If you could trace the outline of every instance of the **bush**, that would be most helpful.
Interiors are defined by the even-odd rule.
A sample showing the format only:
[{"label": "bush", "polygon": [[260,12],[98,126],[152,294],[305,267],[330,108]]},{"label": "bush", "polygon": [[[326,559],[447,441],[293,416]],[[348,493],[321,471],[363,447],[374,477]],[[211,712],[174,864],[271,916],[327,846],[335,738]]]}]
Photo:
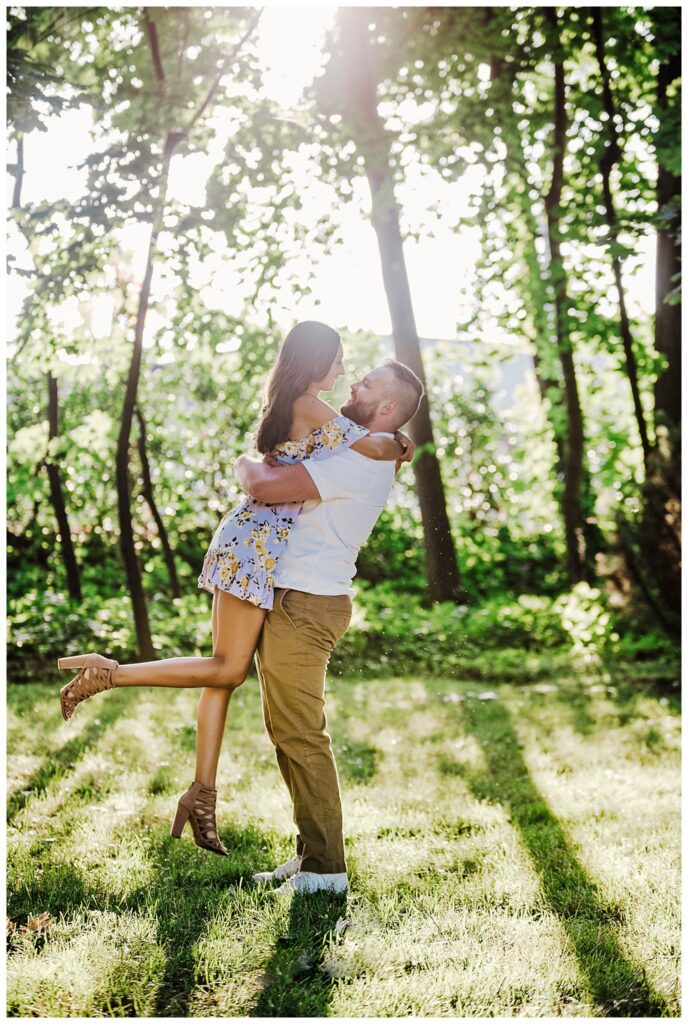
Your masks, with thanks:
[{"label": "bush", "polygon": [[[52,591],[33,590],[14,602],[8,617],[8,673],[15,682],[25,677],[39,666],[53,666],[60,655],[94,650],[113,657],[122,662],[137,660],[136,637],[129,596],[125,594],[104,598],[90,593],[79,603]],[[210,654],[212,643],[209,600],[200,592],[174,600],[161,593],[149,600],[148,609],[151,632],[155,649],[167,657],[201,654]]]},{"label": "bush", "polygon": [[332,656],[332,671],[341,675],[403,674],[414,672],[482,679],[528,680],[588,666],[593,661],[609,663],[621,661],[654,660],[670,663],[655,670],[660,675],[675,675],[678,650],[662,633],[643,631],[642,625],[622,620],[616,621],[603,593],[582,583],[555,598],[529,594],[497,596],[476,606],[458,606],[448,602],[424,608],[419,598],[400,593],[388,584],[372,588],[360,584],[351,626]]},{"label": "bush", "polygon": [[[475,606],[458,606],[449,602],[426,607],[419,595],[408,594],[386,583],[375,586],[360,581],[351,626],[332,656],[330,671],[338,675],[396,675],[422,673],[468,678],[528,680],[563,671],[575,671],[577,664],[589,665],[591,661],[641,662],[664,661],[673,676],[678,658],[677,649],[666,636],[627,614],[625,618],[609,608],[603,593],[582,583],[555,598],[532,594],[502,595]],[[34,589],[14,602],[8,617],[8,672],[14,681],[25,679],[54,664],[60,654],[96,650],[123,661],[136,661],[136,639],[128,594],[102,599],[90,589],[80,605],[53,591]],[[210,599],[201,591],[172,601],[162,590],[149,599],[149,616],[154,645],[161,657],[211,654]]]}]

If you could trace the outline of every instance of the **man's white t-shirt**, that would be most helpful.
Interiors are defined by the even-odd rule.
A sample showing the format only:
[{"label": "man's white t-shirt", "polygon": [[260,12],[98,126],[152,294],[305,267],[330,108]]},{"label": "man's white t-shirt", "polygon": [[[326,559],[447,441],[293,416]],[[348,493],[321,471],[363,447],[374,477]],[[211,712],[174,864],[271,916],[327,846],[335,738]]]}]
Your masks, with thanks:
[{"label": "man's white t-shirt", "polygon": [[322,500],[307,500],[303,505],[276,567],[275,586],[328,596],[347,594],[353,596],[351,583],[356,571],[355,564],[359,550],[370,534],[386,502],[395,478],[395,461],[372,460],[349,448],[324,461],[305,460],[302,464],[312,477]]}]

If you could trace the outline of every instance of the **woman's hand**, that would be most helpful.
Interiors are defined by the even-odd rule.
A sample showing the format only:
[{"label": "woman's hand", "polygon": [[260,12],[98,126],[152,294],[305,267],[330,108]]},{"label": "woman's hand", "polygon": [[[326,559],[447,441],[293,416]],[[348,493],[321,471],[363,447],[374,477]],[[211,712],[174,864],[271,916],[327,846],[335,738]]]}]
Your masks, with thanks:
[{"label": "woman's hand", "polygon": [[397,440],[380,434],[369,434],[351,444],[351,449],[368,458],[377,461],[394,461],[400,457],[401,444]]},{"label": "woman's hand", "polygon": [[262,462],[266,464],[273,467],[278,467],[282,465],[272,453],[268,453],[263,456]]},{"label": "woman's hand", "polygon": [[403,462],[411,462],[415,451],[416,446],[410,437],[397,430],[394,435],[395,439],[401,446],[403,450],[403,454],[396,460],[397,464],[397,469]]}]

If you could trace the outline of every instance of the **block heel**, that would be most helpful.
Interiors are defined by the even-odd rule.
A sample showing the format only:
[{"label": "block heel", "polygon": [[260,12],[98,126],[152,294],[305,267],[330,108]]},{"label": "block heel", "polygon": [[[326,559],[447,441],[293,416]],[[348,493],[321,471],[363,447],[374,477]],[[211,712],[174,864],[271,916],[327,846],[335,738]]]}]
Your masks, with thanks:
[{"label": "block heel", "polygon": [[114,681],[114,675],[119,666],[118,661],[96,654],[89,654],[58,659],[58,668],[79,668],[76,676],[60,690],[60,702],[62,714],[65,721],[69,720],[78,704],[89,697],[112,688],[116,685]]},{"label": "block heel", "polygon": [[174,821],[172,825],[170,835],[175,838],[180,838],[184,828],[190,816],[189,810],[180,804],[178,806]]},{"label": "block heel", "polygon": [[186,822],[190,823],[195,843],[200,847],[224,856],[229,853],[220,840],[217,830],[215,810],[217,791],[203,785],[198,782],[194,782],[179,800],[175,817],[171,830],[171,837],[180,838]]}]

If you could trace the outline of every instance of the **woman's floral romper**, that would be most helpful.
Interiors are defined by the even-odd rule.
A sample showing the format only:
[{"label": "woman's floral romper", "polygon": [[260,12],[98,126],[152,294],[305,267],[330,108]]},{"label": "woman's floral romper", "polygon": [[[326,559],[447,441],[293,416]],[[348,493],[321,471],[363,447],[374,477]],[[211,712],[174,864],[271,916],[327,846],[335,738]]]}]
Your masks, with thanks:
[{"label": "woman's floral romper", "polygon": [[[213,593],[216,587],[269,611],[273,606],[274,572],[279,557],[302,506],[301,502],[265,504],[248,497],[225,515],[215,532],[204,560],[197,586]],[[309,459],[326,460],[368,434],[368,430],[344,416],[337,416],[298,441],[283,442],[275,448],[275,455],[280,463],[291,464]]]}]

